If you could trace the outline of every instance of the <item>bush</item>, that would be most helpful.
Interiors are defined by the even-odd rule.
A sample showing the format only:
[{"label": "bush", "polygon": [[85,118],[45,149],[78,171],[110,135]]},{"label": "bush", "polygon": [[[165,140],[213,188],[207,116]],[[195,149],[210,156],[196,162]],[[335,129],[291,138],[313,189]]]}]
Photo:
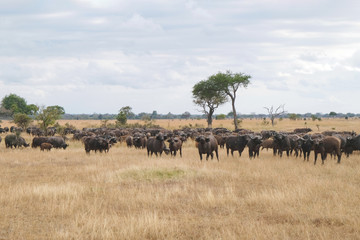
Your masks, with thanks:
[{"label": "bush", "polygon": [[222,120],[226,119],[226,115],[224,114],[218,114],[220,115],[216,115],[216,120]]},{"label": "bush", "polygon": [[22,113],[15,113],[13,117],[13,120],[14,122],[17,126],[22,128],[25,129],[28,127],[33,120],[33,119],[26,114]]}]

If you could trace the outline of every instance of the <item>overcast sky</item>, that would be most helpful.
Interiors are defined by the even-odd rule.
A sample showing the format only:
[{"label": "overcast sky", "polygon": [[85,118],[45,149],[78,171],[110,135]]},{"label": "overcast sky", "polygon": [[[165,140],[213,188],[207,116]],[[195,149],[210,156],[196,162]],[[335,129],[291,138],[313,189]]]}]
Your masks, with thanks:
[{"label": "overcast sky", "polygon": [[[186,111],[198,113],[199,108],[193,104],[191,91],[194,84],[220,71],[241,72],[252,76],[250,86],[238,92],[236,107],[239,113],[266,113],[265,107],[285,104],[285,110],[296,113],[317,112],[328,113],[332,111],[345,113],[349,112],[360,113],[360,2],[356,0],[304,0],[300,1],[288,0],[133,0],[0,0],[0,99],[12,92],[26,99],[28,104],[64,106],[66,113],[117,113],[122,106],[131,106],[135,113],[156,111],[163,114],[170,112],[180,114]],[[227,113],[231,111],[231,104],[227,102],[214,113]]]}]

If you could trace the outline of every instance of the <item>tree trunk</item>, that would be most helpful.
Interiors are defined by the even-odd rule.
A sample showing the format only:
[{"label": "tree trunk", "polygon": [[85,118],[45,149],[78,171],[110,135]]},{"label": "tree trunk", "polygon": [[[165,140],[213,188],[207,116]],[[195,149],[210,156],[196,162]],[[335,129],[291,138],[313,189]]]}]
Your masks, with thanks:
[{"label": "tree trunk", "polygon": [[208,128],[212,128],[212,123],[213,121],[212,116],[214,112],[214,110],[212,109],[210,109],[207,117]]},{"label": "tree trunk", "polygon": [[231,98],[232,104],[233,115],[234,121],[235,130],[239,129],[238,128],[237,113],[236,114],[235,103],[235,97],[233,98]]}]

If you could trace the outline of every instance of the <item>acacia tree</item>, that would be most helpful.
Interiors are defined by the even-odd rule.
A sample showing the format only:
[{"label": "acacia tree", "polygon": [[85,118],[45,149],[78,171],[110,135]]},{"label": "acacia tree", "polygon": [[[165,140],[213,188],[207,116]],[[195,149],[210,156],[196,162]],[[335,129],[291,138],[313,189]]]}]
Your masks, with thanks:
[{"label": "acacia tree", "polygon": [[65,114],[65,111],[63,107],[56,105],[55,106],[41,107],[39,111],[39,113],[36,117],[36,120],[40,121],[39,126],[40,124],[40,128],[46,132],[48,127],[48,126],[53,125],[56,121],[57,120],[61,118],[61,115]]},{"label": "acacia tree", "polygon": [[193,88],[192,92],[194,100],[192,101],[197,105],[198,105],[203,109],[200,111],[207,115],[207,119],[208,127],[212,129],[213,114],[216,108],[217,108],[222,104],[224,104],[227,100],[227,98],[224,92],[218,90],[218,85],[217,87],[216,82],[209,78],[208,80],[203,80],[194,85]]},{"label": "acacia tree", "polygon": [[228,70],[224,73],[220,72],[214,75],[210,76],[210,80],[214,81],[217,86],[218,90],[223,92],[224,94],[230,98],[232,106],[232,110],[234,122],[235,129],[238,129],[238,125],[236,109],[235,106],[236,94],[239,88],[242,87],[246,88],[250,82],[251,75],[246,75],[242,73],[233,73],[229,70]]},{"label": "acacia tree", "polygon": [[278,106],[275,110],[273,106],[269,107],[264,107],[268,112],[270,120],[271,120],[272,126],[274,126],[275,122],[274,123],[275,118],[281,115],[286,113],[286,111],[284,109],[285,104]]}]

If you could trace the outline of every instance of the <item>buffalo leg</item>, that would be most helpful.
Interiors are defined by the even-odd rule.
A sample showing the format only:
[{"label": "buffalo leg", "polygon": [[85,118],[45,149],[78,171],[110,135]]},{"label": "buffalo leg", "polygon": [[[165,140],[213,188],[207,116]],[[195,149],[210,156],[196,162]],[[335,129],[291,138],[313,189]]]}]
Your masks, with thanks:
[{"label": "buffalo leg", "polygon": [[340,164],[341,158],[341,153],[340,153],[336,156],[338,156],[338,159],[337,163]]}]

